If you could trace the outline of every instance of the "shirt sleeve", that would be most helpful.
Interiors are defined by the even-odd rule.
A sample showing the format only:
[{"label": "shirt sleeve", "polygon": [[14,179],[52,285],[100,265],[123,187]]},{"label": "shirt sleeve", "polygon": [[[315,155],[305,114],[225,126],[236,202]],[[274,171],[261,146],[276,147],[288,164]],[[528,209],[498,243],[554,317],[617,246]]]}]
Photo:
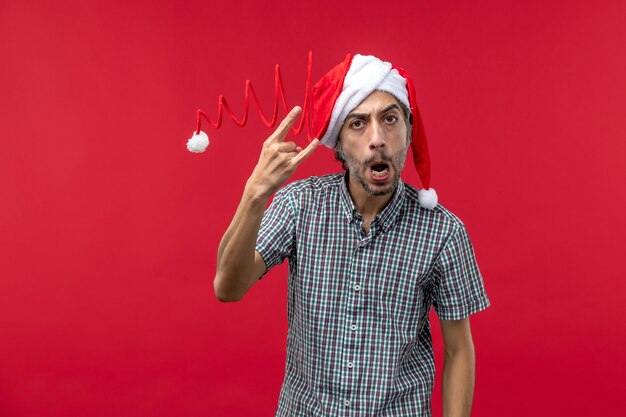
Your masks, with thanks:
[{"label": "shirt sleeve", "polygon": [[290,194],[284,189],[277,193],[269,207],[264,214],[256,241],[256,249],[262,257],[266,265],[266,270],[263,275],[265,275],[271,268],[282,263],[286,257],[290,255],[294,246],[295,230],[295,216]]},{"label": "shirt sleeve", "polygon": [[435,275],[433,304],[436,312],[441,320],[459,320],[488,307],[490,303],[485,291],[483,280],[478,267],[472,245],[465,228],[462,224],[448,240],[438,258],[434,269]]}]

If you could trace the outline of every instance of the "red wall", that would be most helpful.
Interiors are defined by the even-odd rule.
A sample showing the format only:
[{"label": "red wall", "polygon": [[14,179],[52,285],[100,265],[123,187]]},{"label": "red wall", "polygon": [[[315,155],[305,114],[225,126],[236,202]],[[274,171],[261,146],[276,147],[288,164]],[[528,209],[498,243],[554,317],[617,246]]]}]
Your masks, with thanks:
[{"label": "red wall", "polygon": [[[270,132],[254,114],[248,127],[240,130],[227,120],[219,131],[207,129],[212,142],[205,154],[190,154],[184,146],[195,126],[195,110],[200,107],[215,115],[217,94],[224,92],[237,112],[242,108],[244,79],[250,78],[268,110],[272,105],[273,65],[280,62],[290,105],[302,104],[307,50],[314,50],[314,79],[352,52],[375,54],[409,70],[415,82],[432,154],[433,182],[443,204],[464,219],[473,241],[493,307],[471,318],[477,352],[477,380],[474,416],[578,416],[615,414],[622,393],[626,346],[624,241],[626,98],[626,7],[622,1],[456,1],[358,2],[316,1],[314,6],[292,1],[37,2],[6,0],[0,3],[0,416],[268,416],[274,412],[284,371],[286,328],[286,267],[277,268],[238,304],[219,304],[211,291],[217,245],[235,210],[243,186],[256,161],[261,143]],[[339,170],[329,150],[320,149],[296,172],[296,178]],[[441,415],[439,384],[434,397],[435,415]],[[416,184],[417,177],[409,168],[404,179]],[[441,366],[441,341],[436,334],[437,358]]]}]

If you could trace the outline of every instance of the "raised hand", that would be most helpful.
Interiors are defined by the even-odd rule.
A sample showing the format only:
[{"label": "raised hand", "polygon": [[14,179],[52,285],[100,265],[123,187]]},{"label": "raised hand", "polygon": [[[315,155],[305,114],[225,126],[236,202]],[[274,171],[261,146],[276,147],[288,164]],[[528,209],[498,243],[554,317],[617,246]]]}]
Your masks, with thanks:
[{"label": "raised hand", "polygon": [[307,147],[303,149],[291,141],[285,141],[285,137],[289,132],[290,128],[302,110],[300,107],[296,106],[289,113],[281,123],[274,133],[264,142],[259,160],[246,186],[248,192],[252,193],[253,197],[265,199],[269,198],[293,173],[299,165],[301,163],[312,154],[319,144],[319,140],[315,139],[309,143]]}]

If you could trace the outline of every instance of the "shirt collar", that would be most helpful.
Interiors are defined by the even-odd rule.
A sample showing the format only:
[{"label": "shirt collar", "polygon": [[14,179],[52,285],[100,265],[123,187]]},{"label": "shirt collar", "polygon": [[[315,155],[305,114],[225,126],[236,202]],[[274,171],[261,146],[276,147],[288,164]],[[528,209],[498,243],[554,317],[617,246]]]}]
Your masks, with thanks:
[{"label": "shirt collar", "polygon": [[[375,223],[385,231],[387,231],[391,229],[395,223],[401,210],[405,197],[405,186],[402,180],[398,179],[398,184],[391,199],[381,212],[377,214],[373,222]],[[340,193],[340,197],[344,211],[344,214],[350,223],[361,216],[357,211],[349,192],[347,184],[348,179],[348,172],[346,172],[341,182]]]}]

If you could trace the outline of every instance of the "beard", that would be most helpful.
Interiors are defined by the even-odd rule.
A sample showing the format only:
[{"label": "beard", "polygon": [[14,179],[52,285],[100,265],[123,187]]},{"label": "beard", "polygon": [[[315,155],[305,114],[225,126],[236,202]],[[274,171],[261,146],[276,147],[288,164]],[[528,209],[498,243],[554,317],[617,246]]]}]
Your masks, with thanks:
[{"label": "beard", "polygon": [[[341,141],[338,141],[335,148],[335,155],[336,159],[342,162],[344,169],[348,171],[349,175],[353,176],[368,194],[372,196],[380,196],[389,194],[394,192],[397,187],[406,158],[408,151],[408,146],[402,151],[394,155],[390,155],[384,152],[379,151],[364,161],[360,161],[344,150]],[[367,182],[366,177],[367,173],[370,168],[370,164],[375,161],[383,161],[389,165],[393,174],[389,181],[387,186],[383,187],[379,186],[374,188]]]}]

